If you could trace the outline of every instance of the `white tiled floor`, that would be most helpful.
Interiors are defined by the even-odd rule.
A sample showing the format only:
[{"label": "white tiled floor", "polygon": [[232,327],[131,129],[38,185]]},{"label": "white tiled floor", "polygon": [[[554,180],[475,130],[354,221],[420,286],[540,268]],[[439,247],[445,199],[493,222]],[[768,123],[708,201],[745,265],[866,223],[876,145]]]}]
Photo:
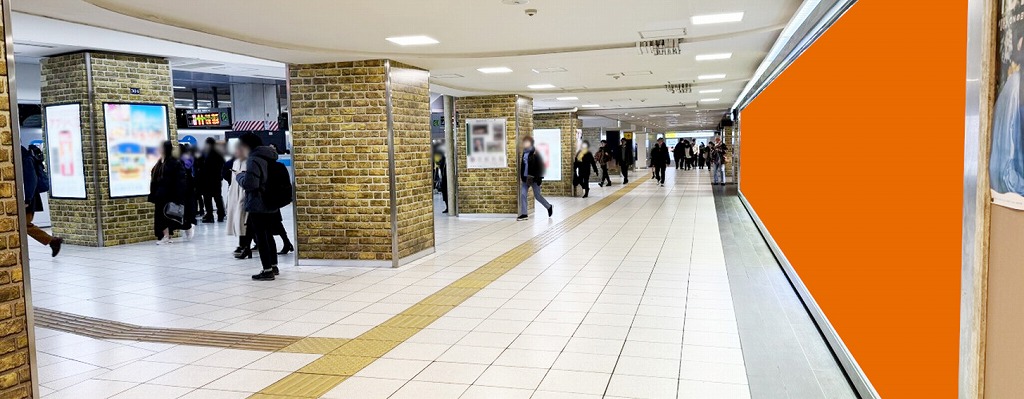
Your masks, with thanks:
[{"label": "white tiled floor", "polygon": [[[711,189],[692,171],[662,188],[647,182],[565,234],[416,335],[329,392],[324,398],[750,398]],[[437,218],[437,254],[398,270],[285,266],[279,281],[255,283],[247,278],[257,267],[257,261],[236,261],[229,256],[235,240],[221,235],[222,225],[203,225],[195,241],[159,247],[147,244],[102,249],[71,247],[54,260],[34,246],[32,253],[32,284],[35,306],[140,325],[341,338],[356,336],[611,192],[594,186],[591,199],[556,198],[556,216],[519,223],[505,219]],[[316,359],[317,355],[288,354],[97,340],[38,329],[40,380],[45,397],[243,398]]]}]

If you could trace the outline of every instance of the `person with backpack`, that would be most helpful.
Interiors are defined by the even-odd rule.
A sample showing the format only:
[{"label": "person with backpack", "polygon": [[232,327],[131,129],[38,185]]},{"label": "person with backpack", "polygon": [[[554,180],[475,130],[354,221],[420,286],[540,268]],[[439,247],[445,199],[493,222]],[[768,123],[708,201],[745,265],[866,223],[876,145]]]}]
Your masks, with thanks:
[{"label": "person with backpack", "polygon": [[608,163],[614,158],[609,152],[606,140],[601,140],[600,147],[595,155],[595,159],[601,167],[601,181],[598,186],[604,187],[607,181],[607,186],[611,186],[612,182],[608,173]]},{"label": "person with backpack", "polygon": [[520,214],[516,220],[521,221],[528,220],[528,197],[529,189],[532,188],[534,193],[535,199],[541,203],[547,210],[549,217],[553,217],[553,205],[548,202],[543,196],[541,192],[541,187],[544,174],[544,161],[534,147],[534,138],[527,136],[523,138],[521,143],[522,153],[520,157],[521,161],[519,167],[520,184],[519,201]]},{"label": "person with backpack", "polygon": [[22,161],[23,185],[25,197],[27,235],[40,243],[51,248],[51,257],[55,257],[59,254],[64,240],[60,237],[53,237],[45,231],[33,224],[34,214],[44,210],[41,194],[51,190],[49,176],[46,170],[44,155],[41,149],[34,145],[30,145],[29,148],[21,147]]},{"label": "person with backpack", "polygon": [[286,167],[278,161],[277,151],[272,146],[264,146],[261,138],[253,133],[244,133],[239,138],[240,153],[246,160],[246,170],[237,174],[236,180],[239,186],[245,191],[244,208],[247,213],[247,231],[256,242],[262,266],[261,272],[251,277],[254,281],[272,281],[279,273],[276,244],[273,237],[282,225],[280,209],[289,204],[292,198],[292,188],[289,174]]}]

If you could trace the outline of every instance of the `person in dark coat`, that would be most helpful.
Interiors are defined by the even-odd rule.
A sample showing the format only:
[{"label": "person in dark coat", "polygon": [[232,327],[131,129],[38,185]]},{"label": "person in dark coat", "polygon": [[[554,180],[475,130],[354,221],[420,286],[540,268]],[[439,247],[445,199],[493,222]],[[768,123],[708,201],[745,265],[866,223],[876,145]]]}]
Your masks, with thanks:
[{"label": "person in dark coat", "polygon": [[595,160],[601,165],[601,181],[599,182],[599,186],[604,187],[607,180],[607,185],[611,187],[612,183],[608,173],[608,163],[614,159],[614,157],[610,152],[610,150],[607,146],[607,140],[601,140],[599,149],[595,155]]},{"label": "person in dark coat", "polygon": [[184,198],[183,203],[185,210],[182,229],[189,230],[197,221],[198,215],[197,209],[201,201],[197,192],[196,175],[196,170],[197,166],[195,149],[187,144],[179,144],[180,163],[183,169],[185,181],[185,190],[183,194]]},{"label": "person in dark coat", "polygon": [[36,241],[51,248],[51,256],[55,257],[59,254],[64,240],[60,237],[54,237],[32,223],[35,213],[44,211],[41,193],[49,191],[49,178],[45,168],[44,154],[37,146],[33,145],[28,148],[21,147],[22,161],[22,168],[25,198],[27,235]]},{"label": "person in dark coat", "polygon": [[589,151],[589,141],[583,141],[581,148],[575,158],[573,167],[575,175],[574,185],[580,185],[584,190],[583,198],[588,198],[590,189],[589,182],[590,174],[590,170],[593,169],[594,173],[599,173],[594,155]]},{"label": "person in dark coat", "polygon": [[[166,205],[172,203],[183,205],[186,199],[186,180],[184,168],[181,163],[174,155],[174,145],[169,141],[165,141],[162,146],[161,153],[161,158],[154,167],[151,172],[150,193],[147,200],[154,204],[154,231],[158,245],[168,244],[172,242],[171,237],[175,231],[183,229],[183,222],[168,218],[164,212]],[[189,229],[184,231],[187,239],[191,237],[193,231]]]},{"label": "person in dark coat", "polygon": [[651,162],[654,169],[654,173],[662,187],[664,186],[665,178],[667,167],[670,162],[670,157],[668,149],[663,138],[658,138],[658,139],[651,151]]},{"label": "person in dark coat", "polygon": [[262,194],[268,183],[270,162],[277,162],[278,156],[277,151],[269,146],[264,146],[261,138],[254,133],[244,133],[239,138],[239,144],[241,152],[246,159],[246,170],[236,175],[237,183],[245,192],[244,207],[247,213],[247,233],[254,238],[257,246],[262,266],[261,273],[252,276],[252,280],[265,281],[272,281],[279,273],[276,244],[273,237],[282,221],[280,208],[272,208],[264,202]]},{"label": "person in dark coat", "polygon": [[553,217],[553,205],[548,202],[543,196],[541,192],[541,187],[544,175],[544,162],[534,145],[534,138],[527,136],[522,139],[519,172],[520,183],[519,202],[520,214],[517,220],[523,221],[528,219],[528,192],[531,187],[533,190],[535,199],[541,203],[547,210],[549,217]]},{"label": "person in dark coat", "polygon": [[689,145],[687,141],[683,140],[676,144],[673,149],[673,155],[675,159],[675,166],[677,170],[684,168],[685,152],[685,146]]},{"label": "person in dark coat", "polygon": [[449,214],[448,182],[446,160],[445,154],[441,146],[435,146],[433,155],[434,171],[434,188],[439,191],[445,204],[445,209],[442,213]]},{"label": "person in dark coat", "polygon": [[623,184],[628,184],[629,180],[628,173],[630,168],[634,163],[635,158],[633,148],[629,145],[627,140],[624,138],[620,140],[620,150],[616,160],[619,164],[623,178]]},{"label": "person in dark coat", "polygon": [[214,202],[216,205],[217,222],[225,222],[225,211],[221,184],[225,162],[224,156],[219,151],[216,145],[216,140],[212,137],[205,139],[205,145],[197,165],[197,190],[202,199],[205,212],[202,223],[214,223]]}]

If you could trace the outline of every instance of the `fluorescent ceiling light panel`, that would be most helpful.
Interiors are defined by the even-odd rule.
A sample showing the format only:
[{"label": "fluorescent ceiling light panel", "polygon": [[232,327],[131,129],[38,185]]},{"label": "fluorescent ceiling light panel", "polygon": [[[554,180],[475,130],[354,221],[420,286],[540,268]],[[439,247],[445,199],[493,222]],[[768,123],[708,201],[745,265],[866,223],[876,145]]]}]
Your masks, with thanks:
[{"label": "fluorescent ceiling light panel", "polygon": [[578,97],[573,97],[569,96],[571,97],[558,97],[557,100],[562,101],[573,101],[578,100]]},{"label": "fluorescent ceiling light panel", "polygon": [[509,73],[513,72],[513,70],[507,67],[485,67],[483,68],[478,68],[477,70],[482,73],[486,74]]},{"label": "fluorescent ceiling light panel", "polygon": [[720,89],[710,89],[706,90],[700,90],[699,93],[702,94],[707,94],[720,93],[724,90]]},{"label": "fluorescent ceiling light panel", "polygon": [[555,86],[551,84],[533,84],[526,86],[530,89],[539,90],[547,89],[551,89],[555,88]]},{"label": "fluorescent ceiling light panel", "polygon": [[702,99],[699,101],[704,102],[717,102],[721,100],[718,98],[705,98],[707,99]]},{"label": "fluorescent ceiling light panel", "polygon": [[706,75],[699,75],[698,78],[700,80],[724,79],[727,75],[725,74],[708,74]]},{"label": "fluorescent ceiling light panel", "polygon": [[732,57],[732,53],[716,53],[714,54],[704,54],[695,56],[696,61],[702,61],[723,60],[729,59]]},{"label": "fluorescent ceiling light panel", "polygon": [[735,12],[733,13],[710,14],[704,15],[699,15],[691,17],[691,22],[695,25],[703,25],[725,23],[739,22],[743,20],[745,12]]},{"label": "fluorescent ceiling light panel", "polygon": [[415,36],[408,36],[394,37],[386,38],[386,40],[396,44],[404,46],[424,45],[436,44],[440,42],[430,37],[421,35]]},{"label": "fluorescent ceiling light panel", "polygon": [[580,106],[583,108],[598,108],[601,106],[598,104],[584,104]]}]

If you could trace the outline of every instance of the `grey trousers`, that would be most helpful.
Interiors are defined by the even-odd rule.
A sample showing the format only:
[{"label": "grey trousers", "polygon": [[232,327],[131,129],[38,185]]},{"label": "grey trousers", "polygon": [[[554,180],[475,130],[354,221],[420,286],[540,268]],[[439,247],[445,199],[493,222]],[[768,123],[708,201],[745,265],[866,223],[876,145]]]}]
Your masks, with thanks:
[{"label": "grey trousers", "polygon": [[520,215],[528,215],[528,191],[532,186],[535,198],[535,199],[545,206],[545,209],[550,208],[550,204],[543,196],[541,192],[541,186],[535,182],[530,183],[524,180],[520,181],[519,203]]}]

